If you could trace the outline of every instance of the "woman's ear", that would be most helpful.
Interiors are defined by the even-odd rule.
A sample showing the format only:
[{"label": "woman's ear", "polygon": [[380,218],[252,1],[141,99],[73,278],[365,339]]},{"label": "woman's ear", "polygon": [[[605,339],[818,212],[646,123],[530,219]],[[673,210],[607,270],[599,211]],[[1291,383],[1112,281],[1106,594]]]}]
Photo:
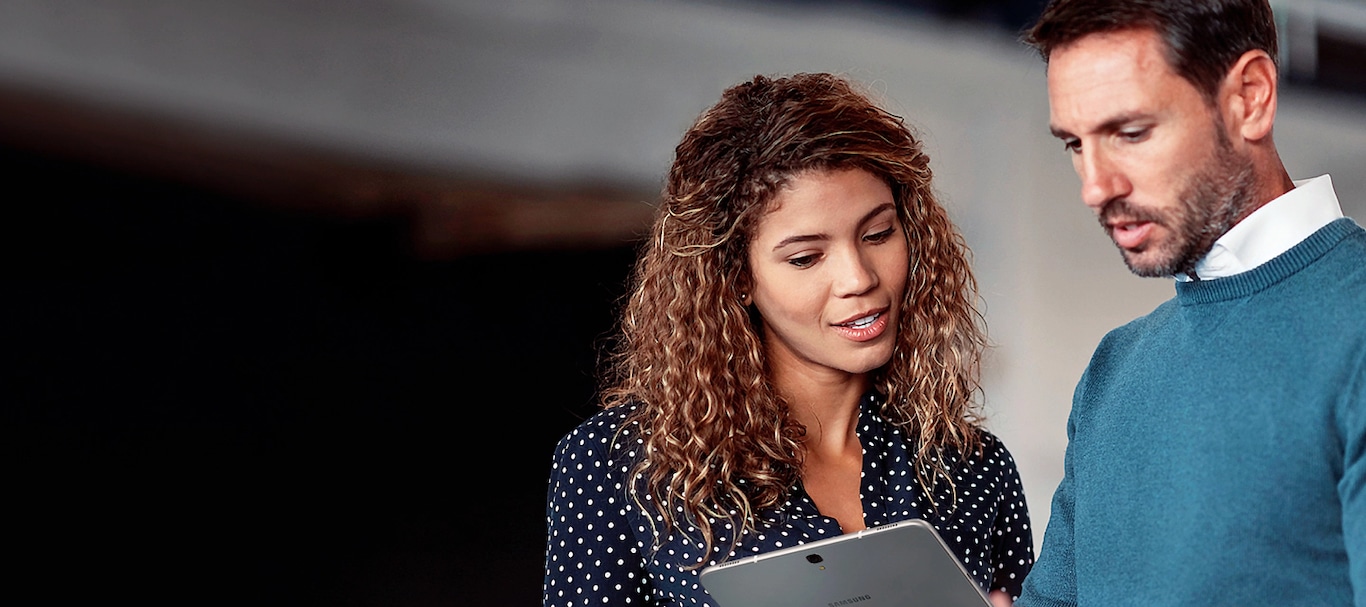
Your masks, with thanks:
[{"label": "woman's ear", "polygon": [[753,304],[752,289],[752,280],[747,276],[741,278],[737,283],[738,301],[744,306],[749,306]]},{"label": "woman's ear", "polygon": [[1236,134],[1249,143],[1256,143],[1265,139],[1271,134],[1277,106],[1278,84],[1278,72],[1275,63],[1265,51],[1252,50],[1243,54],[1230,70],[1224,81],[1223,107],[1226,124],[1231,136]]}]

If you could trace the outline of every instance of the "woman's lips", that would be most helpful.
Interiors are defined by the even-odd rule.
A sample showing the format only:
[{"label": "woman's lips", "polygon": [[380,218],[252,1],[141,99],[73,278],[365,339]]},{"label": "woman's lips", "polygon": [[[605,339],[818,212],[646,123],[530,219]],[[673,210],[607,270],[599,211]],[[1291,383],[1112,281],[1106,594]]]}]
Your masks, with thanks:
[{"label": "woman's lips", "polygon": [[845,322],[833,325],[834,329],[843,336],[854,341],[863,342],[875,339],[884,333],[889,325],[889,316],[887,308],[873,313],[864,314]]}]

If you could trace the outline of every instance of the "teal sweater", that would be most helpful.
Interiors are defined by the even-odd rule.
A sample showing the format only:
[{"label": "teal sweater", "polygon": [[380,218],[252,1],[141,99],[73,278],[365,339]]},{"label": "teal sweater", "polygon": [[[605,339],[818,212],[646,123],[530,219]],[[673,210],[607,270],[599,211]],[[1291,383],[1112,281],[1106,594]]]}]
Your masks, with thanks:
[{"label": "teal sweater", "polygon": [[1074,393],[1063,479],[1055,493],[1039,560],[1026,580],[1020,607],[1064,605],[1366,605],[1366,232],[1350,219],[1339,219],[1266,264],[1237,276],[1176,285],[1176,296],[1147,315],[1109,333],[1100,344]]}]

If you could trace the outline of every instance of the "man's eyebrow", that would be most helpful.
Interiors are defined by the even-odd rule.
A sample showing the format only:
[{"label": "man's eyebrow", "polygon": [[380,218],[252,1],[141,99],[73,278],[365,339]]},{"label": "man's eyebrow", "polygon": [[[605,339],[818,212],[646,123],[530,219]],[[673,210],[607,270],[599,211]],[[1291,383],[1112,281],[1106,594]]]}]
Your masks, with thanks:
[{"label": "man's eyebrow", "polygon": [[[1139,113],[1124,113],[1112,117],[1101,123],[1095,128],[1090,131],[1095,132],[1106,133],[1120,130],[1124,125],[1144,118],[1148,115]],[[1075,134],[1054,125],[1050,125],[1050,131],[1054,137],[1061,139],[1075,138]]]}]

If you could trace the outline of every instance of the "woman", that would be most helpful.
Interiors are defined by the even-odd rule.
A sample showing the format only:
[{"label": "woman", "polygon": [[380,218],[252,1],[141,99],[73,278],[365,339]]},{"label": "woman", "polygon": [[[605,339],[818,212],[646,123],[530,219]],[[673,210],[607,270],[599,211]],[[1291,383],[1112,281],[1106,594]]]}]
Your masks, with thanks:
[{"label": "woman", "polygon": [[707,565],[910,518],[930,520],[979,584],[1001,605],[1016,597],[1033,560],[1026,504],[1013,460],[1001,442],[977,423],[978,364],[985,339],[965,245],[932,192],[928,158],[901,119],[880,109],[843,79],[823,73],[772,79],[761,76],[731,88],[683,135],[651,231],[638,261],[603,390],[603,409],[560,441],[550,481],[544,605],[712,604],[697,576]]}]

